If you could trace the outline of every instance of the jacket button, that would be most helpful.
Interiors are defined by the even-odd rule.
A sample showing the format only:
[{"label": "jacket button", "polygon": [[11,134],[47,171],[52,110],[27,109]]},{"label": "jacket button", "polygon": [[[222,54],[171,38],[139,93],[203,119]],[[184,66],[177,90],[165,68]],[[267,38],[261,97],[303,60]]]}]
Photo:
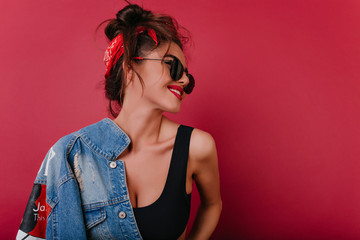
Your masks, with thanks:
[{"label": "jacket button", "polygon": [[123,219],[126,217],[126,213],[123,211],[122,210],[119,214],[119,216],[122,220]]},{"label": "jacket button", "polygon": [[116,168],[117,164],[116,162],[111,162],[110,165],[111,168]]}]

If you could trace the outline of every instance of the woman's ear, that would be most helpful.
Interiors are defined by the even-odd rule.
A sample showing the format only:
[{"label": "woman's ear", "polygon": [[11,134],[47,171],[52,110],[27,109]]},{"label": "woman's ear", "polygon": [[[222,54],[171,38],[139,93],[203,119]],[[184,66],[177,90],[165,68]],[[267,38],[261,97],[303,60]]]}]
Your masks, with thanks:
[{"label": "woman's ear", "polygon": [[126,86],[130,84],[132,80],[134,72],[135,71],[131,68],[133,67],[129,65],[127,66],[126,67],[124,61],[122,64],[123,69],[126,82]]}]

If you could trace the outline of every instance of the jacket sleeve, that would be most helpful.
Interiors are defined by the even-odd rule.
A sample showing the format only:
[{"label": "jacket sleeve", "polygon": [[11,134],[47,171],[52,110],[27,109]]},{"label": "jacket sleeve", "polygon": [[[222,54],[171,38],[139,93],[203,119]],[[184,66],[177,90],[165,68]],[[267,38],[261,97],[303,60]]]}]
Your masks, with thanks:
[{"label": "jacket sleeve", "polygon": [[24,239],[28,240],[35,239],[86,239],[86,233],[79,188],[69,163],[69,154],[74,137],[69,135],[62,138],[52,146],[45,156],[33,185],[33,187],[17,234],[16,239]]}]

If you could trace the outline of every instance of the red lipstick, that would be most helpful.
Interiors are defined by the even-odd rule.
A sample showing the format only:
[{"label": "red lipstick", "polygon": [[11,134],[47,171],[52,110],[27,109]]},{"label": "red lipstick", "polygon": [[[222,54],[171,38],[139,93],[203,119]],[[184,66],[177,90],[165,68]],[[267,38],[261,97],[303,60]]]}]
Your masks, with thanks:
[{"label": "red lipstick", "polygon": [[168,88],[179,100],[182,100],[182,97],[180,96],[182,96],[184,91],[182,87],[175,85],[169,85]]}]

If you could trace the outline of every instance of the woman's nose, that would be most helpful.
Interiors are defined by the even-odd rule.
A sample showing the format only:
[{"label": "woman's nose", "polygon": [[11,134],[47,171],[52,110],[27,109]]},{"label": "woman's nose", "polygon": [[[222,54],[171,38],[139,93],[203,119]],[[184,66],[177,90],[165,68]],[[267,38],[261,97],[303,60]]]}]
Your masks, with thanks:
[{"label": "woman's nose", "polygon": [[188,85],[189,83],[189,79],[186,73],[184,72],[183,76],[177,81],[184,87]]}]

